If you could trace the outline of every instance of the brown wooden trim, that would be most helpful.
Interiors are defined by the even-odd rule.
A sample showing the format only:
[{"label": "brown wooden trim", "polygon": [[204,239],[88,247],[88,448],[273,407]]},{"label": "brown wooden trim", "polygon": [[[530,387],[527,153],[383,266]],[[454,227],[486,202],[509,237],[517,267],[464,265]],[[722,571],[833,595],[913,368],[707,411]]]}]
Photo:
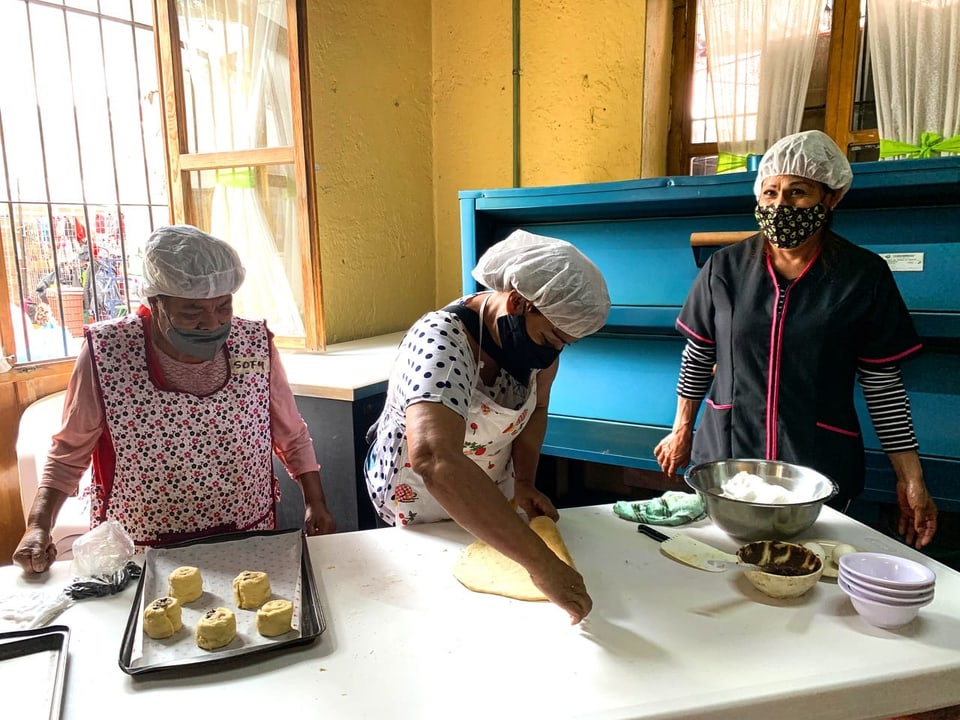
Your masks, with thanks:
[{"label": "brown wooden trim", "polygon": [[239,167],[253,167],[288,164],[295,164],[295,146],[279,146],[275,147],[204,153],[182,154],[179,159],[182,172]]},{"label": "brown wooden trim", "polygon": [[327,341],[323,306],[321,254],[319,249],[316,210],[314,160],[312,129],[309,122],[311,105],[310,86],[308,72],[309,64],[305,0],[287,0],[288,44],[290,52],[291,102],[293,121],[294,151],[294,164],[298,203],[298,230],[304,276],[304,316],[307,348],[325,350]]},{"label": "brown wooden trim", "polygon": [[692,247],[705,247],[735,244],[747,238],[757,234],[757,230],[747,230],[745,231],[715,231],[693,232],[690,235],[690,243]]},{"label": "brown wooden trim", "polygon": [[167,163],[168,197],[171,223],[185,223],[191,215],[188,180],[184,179],[180,163],[181,154],[187,150],[185,109],[179,100],[183,95],[183,80],[178,23],[170,21],[177,18],[176,0],[154,0],[155,31],[154,37],[157,56],[159,60],[159,80],[165,127],[165,155]]},{"label": "brown wooden trim", "polygon": [[841,148],[847,151],[853,140],[852,124],[854,99],[856,84],[860,6],[859,0],[837,0],[833,12],[828,70],[827,98],[825,112],[825,132],[833,138]]},{"label": "brown wooden trim", "polygon": [[28,380],[41,379],[60,376],[72,372],[76,359],[71,357],[67,359],[18,364],[11,371],[4,373],[0,373],[0,384],[7,384],[21,382]]},{"label": "brown wooden trim", "polygon": [[[0,353],[4,356],[15,355],[16,351],[15,342],[15,334],[12,314],[6,310],[12,306],[9,292],[5,245],[0,241],[0,281],[0,308],[4,308],[0,315]],[[11,221],[11,240],[15,247],[17,241],[16,234],[16,224]],[[12,210],[12,203],[3,203],[8,210]],[[11,219],[14,213],[10,212]],[[16,257],[15,253],[11,254]]]},{"label": "brown wooden trim", "polygon": [[689,112],[692,92],[695,43],[695,28],[697,5],[697,0],[673,0],[673,71],[671,77],[671,96],[672,100],[668,141],[667,173],[671,175],[689,175],[690,145],[690,131]]}]

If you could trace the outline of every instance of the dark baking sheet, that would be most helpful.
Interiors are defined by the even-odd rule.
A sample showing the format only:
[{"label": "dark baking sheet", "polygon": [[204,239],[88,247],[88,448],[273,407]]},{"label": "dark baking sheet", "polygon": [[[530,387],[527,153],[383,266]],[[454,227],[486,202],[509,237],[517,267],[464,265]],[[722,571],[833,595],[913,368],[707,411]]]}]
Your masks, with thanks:
[{"label": "dark baking sheet", "polygon": [[299,529],[229,534],[168,546],[164,549],[173,549],[201,545],[207,545],[246,540],[252,538],[288,534],[296,534],[301,537],[300,602],[299,636],[288,639],[281,639],[261,645],[256,645],[223,651],[198,651],[197,655],[146,664],[134,663],[134,649],[142,631],[141,622],[143,593],[148,574],[146,563],[138,585],[124,633],[119,656],[119,667],[128,674],[135,675],[162,670],[198,665],[212,665],[245,656],[254,656],[283,649],[312,643],[327,627],[320,604],[306,539]]},{"label": "dark baking sheet", "polygon": [[17,699],[7,698],[7,704],[15,703],[17,720],[56,720],[60,717],[70,632],[67,626],[55,625],[37,629],[0,633],[0,687],[11,690],[15,688],[30,688],[27,692],[17,693]]}]

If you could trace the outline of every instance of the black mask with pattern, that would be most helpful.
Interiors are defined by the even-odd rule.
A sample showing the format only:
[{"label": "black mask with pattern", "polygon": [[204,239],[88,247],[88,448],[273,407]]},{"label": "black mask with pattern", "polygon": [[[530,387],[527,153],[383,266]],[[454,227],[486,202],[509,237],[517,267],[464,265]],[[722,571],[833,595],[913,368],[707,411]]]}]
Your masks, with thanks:
[{"label": "black mask with pattern", "polygon": [[782,249],[796,248],[818,231],[824,225],[828,212],[821,202],[811,208],[801,208],[785,205],[756,206],[755,216],[764,237],[773,245]]}]

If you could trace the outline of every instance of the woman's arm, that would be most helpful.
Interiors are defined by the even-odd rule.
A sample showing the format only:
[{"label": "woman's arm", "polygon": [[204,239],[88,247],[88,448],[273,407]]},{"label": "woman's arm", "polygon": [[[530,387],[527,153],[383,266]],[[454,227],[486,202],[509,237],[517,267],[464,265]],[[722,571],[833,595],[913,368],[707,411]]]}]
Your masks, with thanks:
[{"label": "woman's arm", "polygon": [[270,413],[274,452],[300,486],[303,494],[305,508],[304,527],[308,535],[330,534],[336,531],[336,523],[326,504],[319,466],[310,432],[298,410],[279,354],[271,339]]},{"label": "woman's arm", "polygon": [[523,566],[530,574],[532,580],[545,596],[568,612],[573,623],[578,622],[589,613],[592,603],[580,574],[557,557],[519,516],[481,469],[462,453],[466,426],[463,418],[440,403],[420,402],[408,406],[405,415],[409,458],[413,470],[421,476],[428,491],[455,521],[476,537]]},{"label": "woman's arm", "polygon": [[898,531],[907,544],[922,548],[932,540],[937,528],[937,509],[926,487],[918,454],[918,444],[914,431],[910,406],[899,366],[895,364],[861,364],[858,368],[858,381],[862,388],[870,417],[879,440],[893,467],[897,479],[896,494],[900,513]]},{"label": "woman's arm", "polygon": [[536,405],[523,430],[514,440],[511,451],[515,478],[515,500],[529,518],[546,515],[555,521],[559,519],[559,514],[550,499],[535,487],[537,469],[547,426],[548,410],[550,391],[558,370],[559,359],[550,366],[538,372],[536,379],[537,398]]},{"label": "woman's arm", "polygon": [[918,453],[914,450],[887,454],[897,478],[896,493],[900,513],[898,531],[908,545],[912,545],[919,549],[929,544],[932,540],[937,529],[937,508],[925,485]]},{"label": "woman's arm", "polygon": [[689,464],[691,455],[694,426],[700,406],[712,381],[717,348],[713,345],[688,339],[682,354],[677,390],[678,399],[674,422],[670,433],[661,440],[654,449],[654,455],[666,475],[673,476]]}]

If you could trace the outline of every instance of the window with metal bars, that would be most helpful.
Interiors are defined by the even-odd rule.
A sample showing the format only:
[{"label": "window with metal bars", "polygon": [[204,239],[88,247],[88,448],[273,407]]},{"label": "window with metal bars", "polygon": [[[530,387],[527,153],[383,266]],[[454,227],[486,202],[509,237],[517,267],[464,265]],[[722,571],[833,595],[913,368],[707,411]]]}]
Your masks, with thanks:
[{"label": "window with metal bars", "polygon": [[82,324],[119,317],[134,310],[141,300],[139,293],[142,244],[155,226],[167,224],[169,215],[163,142],[163,126],[154,47],[153,8],[150,0],[66,0],[62,3],[34,0],[4,0],[0,5],[0,61],[6,70],[0,83],[0,240],[2,244],[0,300],[10,311],[0,313],[0,334],[5,352],[18,363],[74,356],[82,340]]}]

